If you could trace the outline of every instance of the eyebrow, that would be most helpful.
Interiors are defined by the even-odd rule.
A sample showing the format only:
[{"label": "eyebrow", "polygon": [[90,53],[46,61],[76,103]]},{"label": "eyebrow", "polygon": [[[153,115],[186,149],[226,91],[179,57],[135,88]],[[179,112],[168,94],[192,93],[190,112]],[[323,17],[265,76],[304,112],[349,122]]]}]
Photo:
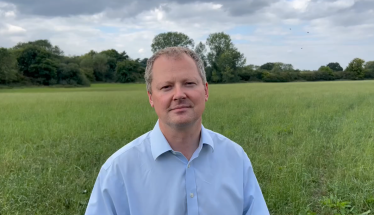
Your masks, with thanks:
[{"label": "eyebrow", "polygon": [[[199,80],[195,78],[185,78],[187,79],[182,79],[181,83],[182,82],[187,82],[192,81],[199,82]],[[169,81],[165,81],[159,83],[161,84],[172,84],[175,82],[173,81],[167,80]]]},{"label": "eyebrow", "polygon": [[[169,80],[168,81],[164,81],[157,84],[155,86],[158,88],[165,85],[170,85],[174,84],[174,82]],[[188,82],[193,81],[199,83],[200,81],[196,78],[186,78],[188,79],[183,79],[182,82]]]}]

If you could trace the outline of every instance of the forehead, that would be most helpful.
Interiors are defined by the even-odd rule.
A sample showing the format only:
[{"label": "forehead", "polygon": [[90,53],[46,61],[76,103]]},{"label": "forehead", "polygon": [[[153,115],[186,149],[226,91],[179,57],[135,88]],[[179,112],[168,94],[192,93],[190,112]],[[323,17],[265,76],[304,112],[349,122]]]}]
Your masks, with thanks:
[{"label": "forehead", "polygon": [[169,56],[163,55],[159,57],[155,60],[153,65],[152,72],[153,79],[167,79],[171,77],[182,76],[199,76],[199,74],[196,63],[195,62],[191,57],[185,54],[181,54],[177,56]]}]

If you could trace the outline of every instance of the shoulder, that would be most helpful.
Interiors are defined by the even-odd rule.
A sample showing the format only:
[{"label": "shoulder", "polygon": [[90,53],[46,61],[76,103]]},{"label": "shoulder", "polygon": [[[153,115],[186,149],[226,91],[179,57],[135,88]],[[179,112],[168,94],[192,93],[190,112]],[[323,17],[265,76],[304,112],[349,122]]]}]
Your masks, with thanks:
[{"label": "shoulder", "polygon": [[148,132],[144,134],[135,139],[121,148],[109,157],[105,163],[103,164],[102,169],[107,170],[110,168],[119,164],[121,164],[122,167],[126,166],[130,162],[135,160],[139,158],[140,154],[143,154],[147,152],[149,147],[149,133],[151,132]]},{"label": "shoulder", "polygon": [[244,150],[241,145],[233,141],[227,137],[221,134],[208,129],[206,129],[207,132],[211,138],[214,144],[214,149],[215,151],[218,150],[218,152],[223,152],[226,154],[234,156],[236,155],[242,159],[243,153],[245,154]]}]

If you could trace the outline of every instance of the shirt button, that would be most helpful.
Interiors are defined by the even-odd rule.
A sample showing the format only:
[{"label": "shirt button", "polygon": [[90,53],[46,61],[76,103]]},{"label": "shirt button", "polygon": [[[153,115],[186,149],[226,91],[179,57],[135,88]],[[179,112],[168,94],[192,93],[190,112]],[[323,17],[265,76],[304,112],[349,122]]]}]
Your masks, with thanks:
[{"label": "shirt button", "polygon": [[190,193],[190,197],[193,198],[194,196],[194,194],[192,193]]},{"label": "shirt button", "polygon": [[172,153],[175,155],[177,153],[173,151]]},{"label": "shirt button", "polygon": [[188,164],[188,168],[190,168],[190,164]]}]

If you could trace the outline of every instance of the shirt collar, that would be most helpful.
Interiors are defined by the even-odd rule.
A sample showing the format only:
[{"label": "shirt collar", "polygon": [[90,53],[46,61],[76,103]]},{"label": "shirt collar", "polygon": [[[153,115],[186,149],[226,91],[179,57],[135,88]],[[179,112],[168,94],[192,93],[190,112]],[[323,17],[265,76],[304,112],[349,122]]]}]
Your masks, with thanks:
[{"label": "shirt collar", "polygon": [[[150,134],[150,137],[151,149],[154,160],[155,160],[162,154],[168,151],[172,150],[172,149],[160,129],[159,125],[159,121],[157,121],[157,122]],[[207,129],[206,130],[202,124],[201,126],[201,135],[199,145],[206,144],[211,146],[212,150],[213,152],[214,150],[214,145],[213,141],[208,132]]]}]

